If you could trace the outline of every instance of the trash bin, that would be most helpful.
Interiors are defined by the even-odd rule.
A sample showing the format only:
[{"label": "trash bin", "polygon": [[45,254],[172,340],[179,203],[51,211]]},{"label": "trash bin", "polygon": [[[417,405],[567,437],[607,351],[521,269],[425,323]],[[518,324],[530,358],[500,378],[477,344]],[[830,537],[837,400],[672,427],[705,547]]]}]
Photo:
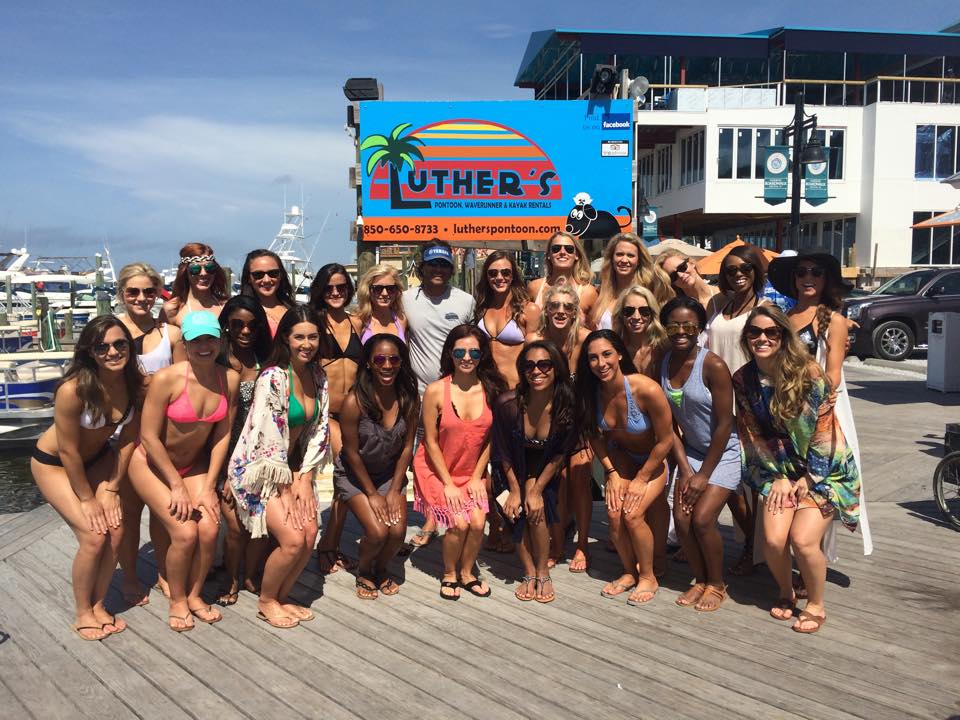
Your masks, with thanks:
[{"label": "trash bin", "polygon": [[928,333],[927,376],[927,388],[943,392],[960,392],[960,330],[960,313],[935,312],[929,314]]}]

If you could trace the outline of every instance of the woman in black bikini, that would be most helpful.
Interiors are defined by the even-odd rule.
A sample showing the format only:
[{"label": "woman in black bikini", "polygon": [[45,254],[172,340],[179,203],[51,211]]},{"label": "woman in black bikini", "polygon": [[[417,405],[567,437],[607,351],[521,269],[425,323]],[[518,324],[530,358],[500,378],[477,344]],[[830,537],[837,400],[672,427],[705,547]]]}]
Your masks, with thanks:
[{"label": "woman in black bikini", "polygon": [[[219,322],[224,340],[223,351],[226,364],[239,375],[237,406],[232,426],[228,457],[232,454],[252,403],[256,380],[270,352],[273,343],[266,313],[260,303],[253,296],[237,295],[228,300],[220,315]],[[266,543],[259,539],[253,540],[238,520],[234,497],[222,481],[218,488],[221,500],[221,516],[226,526],[224,564],[229,584],[218,600],[223,606],[237,603],[240,584],[240,564],[243,557],[244,585],[249,592],[258,593],[259,579],[265,559]]]},{"label": "woman in black bikini", "polygon": [[406,533],[406,473],[412,458],[420,406],[415,376],[410,365],[406,345],[393,334],[376,334],[365,343],[355,386],[345,399],[341,414],[343,446],[335,461],[333,480],[336,494],[352,511],[363,527],[356,580],[357,596],[361,599],[376,599],[379,593],[390,596],[399,592],[400,586],[386,574],[386,566],[399,550]]},{"label": "woman in black bikini", "polygon": [[[341,409],[348,392],[353,387],[364,346],[360,341],[361,321],[346,310],[354,298],[355,289],[349,274],[344,266],[338,263],[329,263],[319,269],[310,288],[310,304],[318,313],[323,324],[319,352],[320,364],[326,373],[329,393],[329,420],[330,446],[334,457],[340,452],[342,445],[340,422]],[[324,525],[317,549],[317,555],[321,573],[333,573],[340,569],[353,570],[357,565],[339,549],[347,508],[334,494],[329,510],[329,519]]]},{"label": "woman in black bikini", "polygon": [[[129,331],[120,320],[112,316],[99,316],[86,325],[77,342],[71,364],[56,391],[54,423],[38,440],[31,462],[31,470],[40,492],[72,528],[79,545],[73,565],[72,580],[76,610],[73,631],[84,640],[97,641],[124,630],[127,623],[105,610],[104,601],[116,563],[122,532],[122,513],[119,495],[120,485],[132,452],[137,430],[136,413],[143,391],[143,377],[132,355],[133,340]],[[116,449],[111,447],[110,437],[120,431]]]}]

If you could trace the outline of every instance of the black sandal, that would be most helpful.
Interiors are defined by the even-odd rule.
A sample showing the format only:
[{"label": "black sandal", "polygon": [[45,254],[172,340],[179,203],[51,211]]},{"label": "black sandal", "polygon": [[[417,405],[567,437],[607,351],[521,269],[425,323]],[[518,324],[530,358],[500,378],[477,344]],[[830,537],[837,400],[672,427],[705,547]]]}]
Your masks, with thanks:
[{"label": "black sandal", "polygon": [[379,593],[378,588],[374,579],[358,574],[355,579],[356,591],[357,597],[362,600],[377,600]]},{"label": "black sandal", "polygon": [[441,581],[440,597],[445,600],[456,601],[460,599],[460,595],[445,595],[443,592],[444,587],[445,588],[456,590],[460,584],[456,581]]},{"label": "black sandal", "polygon": [[475,589],[481,586],[482,582],[480,578],[477,578],[467,583],[460,583],[461,587],[469,592],[476,597],[485,598],[490,596],[492,592],[491,588],[488,585],[486,592],[481,592]]}]

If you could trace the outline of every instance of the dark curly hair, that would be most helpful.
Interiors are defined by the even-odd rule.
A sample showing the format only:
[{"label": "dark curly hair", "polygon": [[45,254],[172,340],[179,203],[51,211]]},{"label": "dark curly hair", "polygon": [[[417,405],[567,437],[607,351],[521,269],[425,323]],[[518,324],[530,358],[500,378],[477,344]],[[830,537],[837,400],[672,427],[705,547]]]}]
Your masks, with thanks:
[{"label": "dark curly hair", "polygon": [[508,389],[507,382],[500,373],[492,357],[489,338],[474,325],[462,324],[453,328],[448,334],[440,354],[440,373],[441,377],[453,376],[455,368],[451,353],[456,342],[466,337],[472,337],[478,341],[481,357],[477,365],[476,373],[483,387],[488,405],[492,407],[497,397]]},{"label": "dark curly hair", "polygon": [[516,390],[516,396],[518,407],[521,413],[525,412],[530,387],[524,369],[527,356],[532,350],[539,349],[547,351],[554,368],[554,379],[551,418],[551,435],[559,429],[572,426],[575,421],[575,403],[568,362],[565,354],[550,340],[539,340],[527,344],[518,356],[516,363],[519,380]]},{"label": "dark curly hair", "polygon": [[389,342],[397,348],[397,353],[401,359],[400,366],[394,381],[400,415],[410,422],[412,412],[416,412],[419,402],[419,397],[416,377],[410,365],[409,352],[406,344],[395,335],[388,333],[379,333],[372,336],[364,343],[353,390],[362,413],[377,422],[381,421],[381,412],[375,400],[375,384],[374,373],[370,365],[374,348],[382,342]]},{"label": "dark curly hair", "polygon": [[589,359],[589,346],[597,340],[607,340],[621,357],[619,364],[622,375],[636,374],[638,372],[622,339],[611,330],[603,329],[591,332],[584,340],[577,365],[575,386],[577,405],[577,420],[581,433],[587,438],[599,437],[600,432],[597,420],[598,409],[597,400],[599,381],[590,368]]}]

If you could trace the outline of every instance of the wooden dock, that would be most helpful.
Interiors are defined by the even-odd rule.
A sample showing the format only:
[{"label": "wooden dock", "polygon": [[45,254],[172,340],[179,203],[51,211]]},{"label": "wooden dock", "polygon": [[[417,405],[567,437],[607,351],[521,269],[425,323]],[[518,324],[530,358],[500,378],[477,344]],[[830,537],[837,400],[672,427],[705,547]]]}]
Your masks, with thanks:
[{"label": "wooden dock", "polygon": [[[800,636],[766,614],[774,586],[765,570],[748,579],[732,579],[731,596],[718,613],[702,614],[673,605],[687,578],[685,565],[675,564],[654,602],[639,609],[598,595],[603,582],[615,576],[618,563],[599,541],[592,545],[593,565],[588,575],[571,575],[563,564],[555,571],[557,599],[552,605],[517,602],[512,592],[519,569],[513,556],[482,554],[483,573],[494,589],[489,600],[465,596],[456,604],[438,598],[439,544],[434,543],[393,568],[405,577],[400,595],[371,602],[356,599],[351,574],[319,575],[313,562],[296,590],[300,600],[312,603],[317,619],[292,630],[276,630],[255,619],[255,598],[245,592],[220,623],[177,636],[166,628],[166,600],[154,590],[146,607],[125,610],[116,581],[108,603],[129,622],[128,630],[101,643],[80,642],[68,629],[73,615],[69,572],[75,539],[49,507],[0,518],[0,710],[3,718],[75,718],[350,717],[582,718],[946,718],[960,713],[957,679],[960,668],[960,598],[957,588],[960,535],[936,521],[930,509],[875,502],[871,507],[877,549],[871,558],[861,556],[858,537],[840,537],[841,562],[828,572],[828,621],[818,636]],[[149,544],[141,552],[142,580],[151,584],[156,574]],[[356,540],[356,527],[350,526],[346,540]],[[728,531],[728,555],[737,552]]]}]

